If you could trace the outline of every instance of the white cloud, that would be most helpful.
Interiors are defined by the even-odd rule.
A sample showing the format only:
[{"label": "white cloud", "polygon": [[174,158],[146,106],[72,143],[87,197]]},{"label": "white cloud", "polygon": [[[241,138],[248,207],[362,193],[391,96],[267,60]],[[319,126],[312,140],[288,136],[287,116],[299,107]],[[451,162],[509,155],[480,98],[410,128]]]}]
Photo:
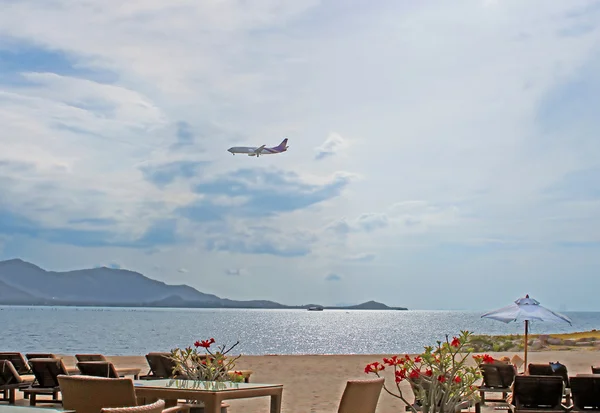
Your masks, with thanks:
[{"label": "white cloud", "polygon": [[337,154],[341,151],[347,147],[347,143],[345,139],[337,133],[331,133],[323,143],[315,149],[316,153],[315,158],[316,160],[320,160]]},{"label": "white cloud", "polygon": [[[197,274],[222,274],[224,269],[253,268],[252,285],[242,276],[234,287],[206,279],[188,281],[217,295],[251,299],[263,294],[263,282],[274,286],[272,300],[303,303],[302,293],[316,301],[355,302],[366,289],[378,290],[378,301],[396,300],[390,287],[403,282],[390,268],[406,268],[402,275],[467,286],[485,270],[502,272],[506,286],[530,273],[548,273],[572,262],[583,282],[598,269],[593,249],[574,249],[562,256],[551,247],[561,242],[594,244],[600,231],[595,171],[600,144],[596,138],[600,59],[598,55],[600,12],[586,1],[490,1],[416,4],[390,1],[358,3],[349,8],[340,2],[296,1],[160,1],[21,0],[0,12],[0,52],[3,60],[15,63],[0,68],[0,192],[0,232],[4,232],[3,258],[24,252],[53,268],[67,261],[84,265],[116,259],[135,269],[186,268]],[[257,158],[231,156],[225,151],[233,142],[277,144],[282,136],[290,137],[290,150],[283,154]],[[232,181],[224,181],[225,193],[199,193],[196,186],[243,169],[256,194],[263,189],[258,201]],[[143,243],[144,251],[98,245],[88,239],[98,233],[120,245],[145,237],[170,241],[169,234],[186,240],[180,245]],[[227,213],[219,223],[203,221],[202,209],[193,223],[180,209],[207,199]],[[314,288],[335,265],[343,266],[345,290],[325,293]],[[335,198],[322,197],[321,185],[344,183],[352,177]],[[281,172],[280,179],[251,179],[258,166]],[[452,306],[452,285],[445,286],[435,305]],[[85,248],[58,244],[76,230]],[[303,185],[301,193],[284,178],[293,170]],[[297,210],[307,193],[324,200]],[[159,168],[154,180],[168,182],[163,185],[150,182],[143,168]],[[260,209],[277,202],[282,211],[267,217]],[[255,215],[250,217],[238,211],[250,203]],[[369,265],[369,286],[358,276]],[[165,282],[178,275],[155,271]],[[468,303],[474,307],[489,304],[476,297]],[[590,171],[586,179],[573,173],[583,169]],[[153,228],[165,220],[170,231]],[[331,162],[314,162],[315,157],[331,157]],[[192,170],[179,162],[204,165]],[[455,254],[443,248],[465,248]],[[416,301],[397,305],[423,306]]]},{"label": "white cloud", "polygon": [[184,273],[184,274],[189,272],[189,270],[185,268],[179,268],[177,271],[180,273]]}]

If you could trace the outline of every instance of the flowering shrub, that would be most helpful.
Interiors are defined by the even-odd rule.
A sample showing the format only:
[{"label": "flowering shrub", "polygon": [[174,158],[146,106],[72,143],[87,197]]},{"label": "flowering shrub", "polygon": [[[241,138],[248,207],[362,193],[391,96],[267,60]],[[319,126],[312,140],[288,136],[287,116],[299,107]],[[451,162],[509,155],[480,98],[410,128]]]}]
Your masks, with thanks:
[{"label": "flowering shrub", "polygon": [[[375,362],[368,364],[365,368],[365,373],[380,376],[380,372],[389,367],[393,368],[397,393],[391,390],[384,384],[384,390],[391,395],[400,399],[415,413],[420,410],[424,413],[436,412],[443,413],[454,413],[459,405],[466,401],[478,401],[478,396],[475,382],[482,378],[478,367],[467,366],[466,362],[471,351],[467,346],[471,333],[467,331],[461,331],[460,337],[455,337],[450,341],[446,335],[446,342],[437,341],[437,347],[428,346],[423,353],[412,358],[408,355],[383,358],[383,363]],[[405,380],[411,385],[417,406],[407,400],[400,389],[400,384]]]},{"label": "flowering shrub", "polygon": [[[234,357],[228,357],[227,354],[235,347],[239,344],[239,341],[228,348],[224,345],[218,346],[215,352],[210,349],[215,342],[214,337],[207,340],[196,341],[193,347],[188,347],[184,349],[177,348],[171,351],[171,358],[176,365],[174,369],[180,377],[191,380],[208,381],[226,381],[243,382],[244,378],[241,372],[235,370],[235,364],[237,360],[241,355]],[[205,353],[199,353],[199,349],[203,349]]]}]

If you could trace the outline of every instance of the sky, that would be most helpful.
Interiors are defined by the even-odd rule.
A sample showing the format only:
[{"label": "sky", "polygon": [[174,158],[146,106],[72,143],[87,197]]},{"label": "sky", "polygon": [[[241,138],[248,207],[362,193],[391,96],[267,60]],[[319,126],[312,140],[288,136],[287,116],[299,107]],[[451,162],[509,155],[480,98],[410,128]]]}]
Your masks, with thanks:
[{"label": "sky", "polygon": [[[370,300],[413,309],[487,310],[506,305],[527,293],[554,310],[599,310],[600,261],[600,1],[566,0],[457,0],[453,1],[353,0],[172,0],[0,0],[0,259],[20,258],[56,271],[105,266],[129,269],[170,284],[187,284],[204,292],[235,300],[262,299],[288,304],[354,304]],[[288,152],[258,158],[227,153],[230,146],[275,146],[288,137]]]}]

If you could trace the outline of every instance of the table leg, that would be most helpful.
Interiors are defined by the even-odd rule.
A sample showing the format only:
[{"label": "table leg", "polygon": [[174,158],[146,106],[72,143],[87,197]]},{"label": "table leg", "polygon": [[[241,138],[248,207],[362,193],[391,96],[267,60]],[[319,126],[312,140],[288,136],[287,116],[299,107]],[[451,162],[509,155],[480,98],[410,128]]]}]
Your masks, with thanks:
[{"label": "table leg", "polygon": [[220,398],[218,398],[216,394],[212,394],[211,397],[204,399],[204,413],[220,413],[221,407],[221,402]]},{"label": "table leg", "polygon": [[280,413],[281,411],[282,394],[280,392],[279,394],[275,394],[271,395],[270,408],[270,413]]}]

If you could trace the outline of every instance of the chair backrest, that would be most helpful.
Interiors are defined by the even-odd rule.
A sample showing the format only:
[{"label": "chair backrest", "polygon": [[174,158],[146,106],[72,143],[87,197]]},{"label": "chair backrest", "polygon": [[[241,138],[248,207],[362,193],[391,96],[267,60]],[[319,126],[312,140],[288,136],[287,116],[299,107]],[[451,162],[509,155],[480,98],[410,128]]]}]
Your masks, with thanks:
[{"label": "chair backrest", "polygon": [[111,362],[105,361],[87,361],[77,363],[76,365],[82,375],[110,378],[118,378],[119,376],[114,366]]},{"label": "chair backrest", "polygon": [[518,408],[546,408],[551,409],[560,407],[563,396],[564,387],[564,383],[561,377],[557,376],[534,375],[524,376],[517,375],[514,380],[513,395],[513,404]]},{"label": "chair backrest", "polygon": [[55,358],[41,358],[37,359],[30,359],[29,361],[31,368],[36,380],[35,387],[50,388],[58,387],[59,385],[57,378],[58,375],[68,375],[67,371],[61,359]]},{"label": "chair backrest", "polygon": [[133,381],[129,378],[105,378],[89,376],[71,375],[73,376],[61,375],[58,378],[62,395],[63,407],[66,410],[74,410],[78,413],[100,413],[102,408],[131,406],[137,406],[137,401]]},{"label": "chair backrest", "polygon": [[153,376],[157,378],[170,378],[174,376],[173,371],[176,366],[175,362],[170,358],[170,353],[166,352],[151,352],[146,355],[146,358],[151,370]]},{"label": "chair backrest", "polygon": [[600,378],[592,377],[570,377],[571,389],[573,403],[575,410],[594,409],[600,409]]},{"label": "chair backrest", "polygon": [[26,355],[25,355],[28,361],[34,359],[38,359],[57,358],[57,356],[55,354],[51,353],[26,353]]},{"label": "chair backrest", "polygon": [[566,387],[570,387],[568,372],[566,366],[559,363],[549,363],[547,364],[529,364],[528,369],[530,375],[558,376],[562,378]]},{"label": "chair backrest", "polygon": [[17,352],[0,352],[0,360],[6,360],[10,361],[19,374],[25,374],[30,372],[30,369],[26,359],[21,353]]},{"label": "chair backrest", "polygon": [[23,381],[19,374],[13,365],[11,361],[7,360],[0,360],[0,389],[4,386],[8,386],[22,383]]},{"label": "chair backrest", "polygon": [[363,380],[348,380],[339,404],[338,413],[375,413],[377,405],[384,382],[384,378],[377,378],[379,379]]},{"label": "chair backrest", "polygon": [[100,413],[162,413],[165,406],[164,400],[159,400],[151,404],[139,406],[131,407],[102,408]]},{"label": "chair backrest", "polygon": [[107,361],[106,357],[104,355],[100,354],[76,354],[75,357],[76,358],[78,362],[97,361]]},{"label": "chair backrest", "polygon": [[486,363],[479,366],[483,376],[483,386],[490,388],[509,388],[512,384],[516,375],[515,367],[511,364],[499,363],[490,364]]},{"label": "chair backrest", "polygon": [[591,366],[592,374],[600,374],[600,366]]}]

